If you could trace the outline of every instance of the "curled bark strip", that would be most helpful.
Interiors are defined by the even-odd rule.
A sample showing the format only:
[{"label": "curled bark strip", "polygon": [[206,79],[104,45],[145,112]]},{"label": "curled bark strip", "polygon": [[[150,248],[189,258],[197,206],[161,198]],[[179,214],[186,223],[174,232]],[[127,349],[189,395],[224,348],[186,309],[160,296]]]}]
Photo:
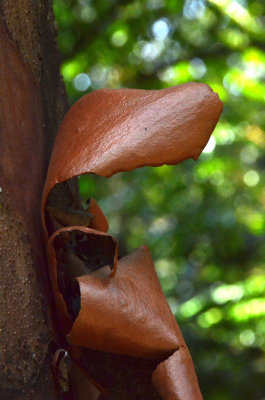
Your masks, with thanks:
[{"label": "curled bark strip", "polygon": [[91,198],[89,204],[88,210],[87,210],[92,216],[92,218],[90,222],[90,228],[104,232],[108,232],[108,222],[105,216],[95,199]]},{"label": "curled bark strip", "polygon": [[81,309],[71,331],[67,337],[71,344],[87,347],[98,350],[144,358],[161,358],[169,355],[183,344],[184,340],[167,303],[156,274],[151,255],[147,247],[143,245],[131,254],[119,260],[116,275],[111,279],[108,272],[108,267],[101,268],[89,275],[85,275],[77,279],[80,287],[81,303]]},{"label": "curled bark strip", "polygon": [[202,400],[202,398],[192,360],[189,352],[187,348],[182,345],[174,354],[158,366],[153,374],[152,380],[154,385],[158,392],[164,400]]},{"label": "curled bark strip", "polygon": [[[54,243],[57,237],[63,235],[67,232],[74,232],[72,231],[82,232],[86,235],[88,242],[91,238],[95,237],[99,240],[108,238],[113,244],[113,260],[112,265],[109,265],[108,269],[111,268],[111,273],[109,273],[109,277],[115,274],[117,266],[117,261],[118,251],[117,244],[116,240],[112,236],[102,232],[80,226],[76,226],[74,227],[64,227],[59,229],[53,233],[48,242],[47,249],[51,281],[54,294],[58,317],[60,328],[65,335],[72,329],[73,319],[67,309],[66,300],[60,290],[58,281],[57,258]],[[72,270],[73,270],[77,267],[76,259],[71,266]],[[76,277],[82,275],[82,272],[78,273],[77,271],[76,276]],[[78,271],[80,271],[79,267]]]},{"label": "curled bark strip", "polygon": [[[205,84],[190,83],[166,89],[152,91],[129,89],[110,90],[106,89],[97,91],[83,97],[70,109],[59,129],[53,151],[42,198],[42,214],[44,230],[47,238],[50,273],[61,330],[66,334],[71,347],[82,347],[84,354],[87,348],[123,355],[161,361],[153,375],[153,383],[164,400],[201,400],[200,391],[190,356],[181,333],[162,292],[149,251],[146,246],[142,246],[130,255],[117,261],[117,244],[114,238],[106,234],[108,224],[104,215],[95,201],[90,201],[88,213],[63,210],[45,209],[48,196],[55,185],[82,174],[91,173],[109,177],[118,172],[126,171],[145,166],[159,166],[163,164],[176,164],[188,158],[197,159],[207,142],[222,112],[222,104],[217,95]],[[90,248],[96,251],[105,240],[111,241],[110,250],[98,265],[90,254]],[[92,267],[87,271],[88,263]],[[80,360],[83,353],[80,348]],[[110,275],[109,267],[113,268]]]},{"label": "curled bark strip", "polygon": [[94,173],[102,176],[109,177],[118,172],[126,171],[145,166],[158,166],[164,164],[176,164],[186,159],[191,158],[197,159],[207,142],[222,112],[222,103],[210,87],[204,84],[191,83],[161,90],[151,90],[122,89],[114,90],[104,89],[96,91],[81,98],[68,112],[59,129],[52,155],[43,193],[42,204],[43,214],[48,194],[56,184],[85,173]]}]

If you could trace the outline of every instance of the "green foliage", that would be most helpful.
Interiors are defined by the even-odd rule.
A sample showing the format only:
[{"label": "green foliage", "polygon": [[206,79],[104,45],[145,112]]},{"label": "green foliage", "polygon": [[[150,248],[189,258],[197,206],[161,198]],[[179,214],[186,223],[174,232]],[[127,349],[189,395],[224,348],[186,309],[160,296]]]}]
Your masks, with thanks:
[{"label": "green foliage", "polygon": [[84,201],[92,195],[99,201],[109,220],[111,232],[120,238],[121,251],[125,253],[145,242],[150,247],[162,285],[171,307],[179,322],[195,362],[205,400],[265,400],[264,376],[265,370],[265,271],[264,267],[265,251],[264,235],[265,227],[265,191],[262,173],[264,168],[265,127],[264,112],[265,88],[264,14],[265,4],[262,0],[130,0],[97,1],[89,0],[55,0],[54,4],[59,30],[58,40],[63,57],[62,70],[71,103],[87,92],[103,87],[130,87],[157,89],[191,81],[207,82],[220,96],[224,103],[223,115],[205,151],[196,163],[190,160],[176,167],[145,168],[106,179],[84,176],[80,177],[80,188]]}]

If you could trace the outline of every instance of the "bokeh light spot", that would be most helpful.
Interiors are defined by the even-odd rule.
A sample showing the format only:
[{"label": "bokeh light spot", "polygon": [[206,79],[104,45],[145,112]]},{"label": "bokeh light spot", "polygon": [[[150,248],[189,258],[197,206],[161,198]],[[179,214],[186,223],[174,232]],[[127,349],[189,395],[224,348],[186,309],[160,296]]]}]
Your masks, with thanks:
[{"label": "bokeh light spot", "polygon": [[91,81],[88,75],[84,73],[79,73],[74,79],[73,83],[76,90],[81,91],[86,91],[90,86],[91,85]]},{"label": "bokeh light spot", "polygon": [[231,300],[236,301],[241,299],[244,293],[242,287],[237,285],[222,285],[214,289],[211,293],[211,295],[215,303],[219,304],[223,304]]},{"label": "bokeh light spot", "polygon": [[240,153],[240,159],[246,164],[250,164],[255,163],[259,155],[258,149],[253,145],[248,145],[243,148]]},{"label": "bokeh light spot", "polygon": [[242,331],[239,337],[239,339],[243,346],[249,346],[253,344],[255,340],[255,335],[253,331],[249,329]]},{"label": "bokeh light spot", "polygon": [[112,44],[116,47],[121,47],[126,43],[128,39],[128,35],[126,31],[120,29],[120,30],[115,31],[112,36],[111,39]]},{"label": "bokeh light spot", "polygon": [[187,318],[191,317],[196,314],[202,309],[204,302],[202,298],[198,297],[195,297],[191,299],[182,304],[179,308],[179,312],[182,317]]},{"label": "bokeh light spot", "polygon": [[222,314],[221,310],[220,310],[217,308],[213,308],[205,312],[200,315],[199,316],[197,320],[199,325],[203,328],[207,328],[211,326],[212,325],[216,324],[221,321],[223,315]]},{"label": "bokeh light spot", "polygon": [[203,16],[205,9],[205,4],[204,0],[186,0],[184,5],[183,12],[184,16],[188,19],[190,20],[199,18]]},{"label": "bokeh light spot", "polygon": [[260,178],[258,172],[254,170],[250,170],[245,174],[243,179],[244,179],[245,184],[250,187],[256,186],[259,182]]},{"label": "bokeh light spot", "polygon": [[195,58],[190,61],[190,63],[189,70],[193,78],[198,79],[202,78],[205,74],[207,70],[206,66],[203,60],[199,58]]},{"label": "bokeh light spot", "polygon": [[160,41],[165,40],[168,35],[170,31],[170,23],[167,18],[162,18],[158,20],[152,25],[152,32],[155,39]]}]

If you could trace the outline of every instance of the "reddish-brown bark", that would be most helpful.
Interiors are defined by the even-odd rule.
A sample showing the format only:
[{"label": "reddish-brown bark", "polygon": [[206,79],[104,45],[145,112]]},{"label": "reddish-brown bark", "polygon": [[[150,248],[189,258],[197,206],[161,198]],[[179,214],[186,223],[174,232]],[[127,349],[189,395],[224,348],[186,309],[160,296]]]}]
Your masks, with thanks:
[{"label": "reddish-brown bark", "polygon": [[[139,358],[156,360],[152,380],[155,387],[164,400],[201,400],[202,398],[190,355],[180,331],[162,292],[148,249],[144,245],[130,255],[117,261],[117,246],[113,240],[112,251],[108,251],[107,234],[100,231],[100,226],[94,225],[98,230],[89,229],[91,223],[96,221],[99,208],[94,216],[91,208],[91,219],[73,214],[72,210],[58,210],[58,216],[46,205],[48,197],[56,185],[83,173],[92,173],[108,177],[116,173],[144,166],[158,166],[164,164],[176,164],[190,157],[197,159],[207,142],[222,112],[222,104],[218,97],[207,85],[192,83],[158,91],[130,90],[101,90],[85,96],[70,109],[59,129],[52,155],[42,199],[43,225],[48,244],[50,274],[56,301],[58,326],[66,336],[73,362],[85,372],[89,386],[92,379],[86,368],[87,356],[86,348]],[[95,272],[93,272],[93,252],[101,245]],[[109,394],[113,393],[113,387],[109,387]],[[94,248],[90,247],[93,236]],[[85,219],[86,225],[80,226]]]}]

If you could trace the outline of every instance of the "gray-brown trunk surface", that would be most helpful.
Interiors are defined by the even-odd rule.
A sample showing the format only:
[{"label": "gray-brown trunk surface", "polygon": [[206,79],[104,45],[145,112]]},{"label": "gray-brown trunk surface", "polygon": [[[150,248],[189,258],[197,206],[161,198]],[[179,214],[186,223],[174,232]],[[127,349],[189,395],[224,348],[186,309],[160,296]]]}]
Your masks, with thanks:
[{"label": "gray-brown trunk surface", "polygon": [[[57,129],[68,107],[64,86],[59,71],[60,60],[56,45],[56,33],[51,1],[47,0],[1,0],[0,5],[0,186],[0,359],[0,399],[25,400],[55,400],[54,388],[51,370],[52,354],[63,339],[58,337],[53,327],[53,306],[50,291],[40,214],[40,200],[52,147]],[[73,205],[77,190],[76,184],[65,184],[53,197],[52,203]]]}]

